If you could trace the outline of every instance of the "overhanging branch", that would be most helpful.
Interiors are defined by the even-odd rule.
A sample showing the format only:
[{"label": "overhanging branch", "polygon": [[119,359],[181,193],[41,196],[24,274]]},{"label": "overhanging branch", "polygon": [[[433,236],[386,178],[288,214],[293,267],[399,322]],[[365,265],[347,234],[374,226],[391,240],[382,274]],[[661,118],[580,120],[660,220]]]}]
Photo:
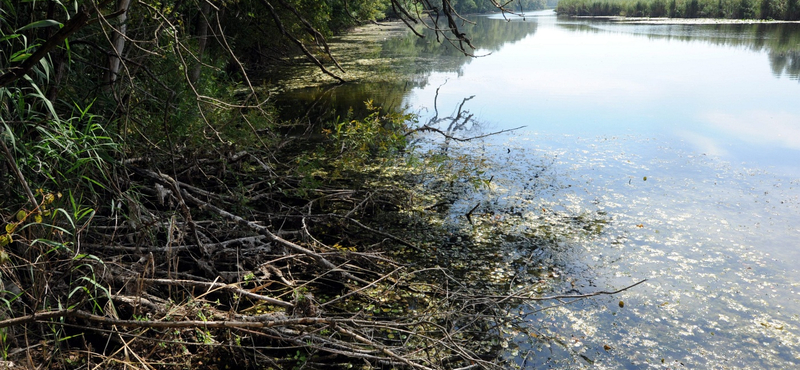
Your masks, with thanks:
[{"label": "overhanging branch", "polygon": [[64,23],[63,27],[46,41],[31,55],[19,65],[11,68],[8,72],[0,76],[0,87],[5,87],[25,75],[43,58],[51,51],[62,44],[68,37],[85,26],[88,22],[91,15],[89,11],[82,7],[78,11],[71,19]]}]

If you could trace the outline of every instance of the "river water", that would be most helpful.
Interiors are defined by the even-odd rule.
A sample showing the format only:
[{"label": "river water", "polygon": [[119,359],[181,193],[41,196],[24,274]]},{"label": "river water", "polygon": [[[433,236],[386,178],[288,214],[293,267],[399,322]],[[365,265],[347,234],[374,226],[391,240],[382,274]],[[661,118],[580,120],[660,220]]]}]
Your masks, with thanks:
[{"label": "river water", "polygon": [[[411,76],[407,82],[362,83],[332,93],[346,103],[376,96],[379,104],[405,106],[418,113],[423,123],[434,114],[434,100],[441,116],[450,114],[462,101],[480,127],[471,134],[526,127],[512,132],[461,145],[460,150],[487,157],[493,185],[475,196],[532,218],[551,208],[576,215],[601,214],[609,220],[599,232],[558,242],[560,264],[549,292],[574,294],[617,289],[647,278],[647,282],[613,296],[602,296],[544,310],[537,304],[519,306],[520,325],[510,329],[505,355],[508,362],[524,368],[690,368],[694,369],[797,368],[800,361],[800,24],[653,24],[558,18],[550,11],[527,13],[524,18],[493,16],[479,17],[466,31],[475,37],[478,58],[467,58],[429,39],[387,39],[376,55],[392,62],[389,70]],[[535,170],[542,167],[558,189],[550,193],[530,193]],[[466,199],[453,207],[454,219],[470,210],[476,199]]]}]

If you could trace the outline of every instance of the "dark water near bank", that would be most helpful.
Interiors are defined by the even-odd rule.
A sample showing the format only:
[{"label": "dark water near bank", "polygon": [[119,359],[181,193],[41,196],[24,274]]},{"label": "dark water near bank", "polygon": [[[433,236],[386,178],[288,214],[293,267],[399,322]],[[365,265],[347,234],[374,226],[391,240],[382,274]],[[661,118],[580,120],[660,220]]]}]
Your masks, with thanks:
[{"label": "dark water near bank", "polygon": [[[423,122],[432,114],[435,97],[441,116],[451,113],[465,97],[475,96],[464,105],[481,125],[482,133],[526,125],[524,129],[453,148],[488,158],[494,186],[454,206],[453,214],[464,214],[479,200],[525,209],[523,215],[533,220],[545,209],[560,209],[575,215],[603,213],[611,220],[600,234],[565,240],[555,292],[585,293],[619,288],[647,278],[646,283],[623,293],[540,311],[538,304],[518,308],[527,324],[509,329],[508,360],[522,367],[639,369],[644,368],[794,368],[800,365],[800,80],[800,24],[713,25],[655,25],[560,19],[545,11],[508,22],[499,17],[481,17],[467,32],[475,35],[479,58],[468,58],[426,39],[394,39],[385,41],[379,55],[395,61],[387,71],[409,77],[399,82],[364,83],[327,90],[306,91],[293,96],[352,104],[377,95],[379,104],[405,106],[420,113]],[[565,185],[555,195],[532,194],[527,187],[536,166],[549,166],[553,180]]]}]

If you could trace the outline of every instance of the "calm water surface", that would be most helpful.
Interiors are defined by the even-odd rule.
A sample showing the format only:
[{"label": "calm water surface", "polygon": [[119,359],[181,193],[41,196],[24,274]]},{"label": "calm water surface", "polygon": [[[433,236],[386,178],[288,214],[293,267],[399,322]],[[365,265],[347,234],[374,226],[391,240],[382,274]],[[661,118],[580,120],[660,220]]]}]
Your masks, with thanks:
[{"label": "calm water surface", "polygon": [[[574,215],[603,213],[611,219],[601,234],[564,241],[555,292],[583,293],[620,288],[646,278],[648,282],[613,297],[603,297],[539,312],[539,304],[518,308],[525,324],[513,330],[507,352],[508,360],[522,367],[638,369],[645,368],[797,368],[800,364],[800,91],[800,25],[647,25],[556,18],[551,12],[536,12],[507,23],[500,17],[481,17],[470,32],[481,35],[477,59],[462,58],[457,53],[436,51],[427,40],[388,40],[382,52],[401,61],[411,46],[430,49],[412,55],[426,60],[413,66],[414,82],[387,93],[388,85],[366,92],[403,96],[403,103],[421,114],[422,121],[432,114],[437,88],[440,115],[448,114],[466,97],[475,96],[465,104],[486,132],[526,125],[525,129],[458,148],[490,158],[495,186],[474,196],[483,200],[525,209],[527,217],[537,217],[540,208],[561,209]],[[549,196],[531,192],[532,169],[547,167],[551,180],[566,186]],[[454,207],[454,215],[467,213],[477,199],[466,199]],[[505,40],[488,36],[500,28]],[[508,250],[509,260],[520,250]]]}]

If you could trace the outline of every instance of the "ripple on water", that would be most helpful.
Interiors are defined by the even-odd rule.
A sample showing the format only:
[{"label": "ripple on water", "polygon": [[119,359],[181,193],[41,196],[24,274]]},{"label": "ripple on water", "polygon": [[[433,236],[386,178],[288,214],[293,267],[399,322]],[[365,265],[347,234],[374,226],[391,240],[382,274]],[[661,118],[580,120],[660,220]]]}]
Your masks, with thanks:
[{"label": "ripple on water", "polygon": [[[799,182],[756,169],[739,168],[709,157],[662,145],[655,140],[631,137],[589,139],[522,134],[505,142],[482,144],[489,156],[502,165],[491,173],[503,189],[485,193],[486,198],[501,197],[508,202],[525,198],[529,189],[515,188],[521,173],[534,166],[553,165],[554,181],[564,184],[551,194],[539,194],[539,201],[575,213],[603,211],[612,219],[598,236],[570,242],[570,262],[562,292],[578,287],[583,292],[618,288],[646,278],[649,282],[613,297],[604,297],[542,311],[536,304],[520,307],[526,316],[527,328],[514,338],[513,362],[522,367],[560,367],[566,365],[597,368],[788,368],[800,363],[800,274],[792,261],[800,259],[800,250],[794,246],[800,238],[798,202],[800,190]],[[509,146],[516,155],[513,161],[503,160]]]}]

